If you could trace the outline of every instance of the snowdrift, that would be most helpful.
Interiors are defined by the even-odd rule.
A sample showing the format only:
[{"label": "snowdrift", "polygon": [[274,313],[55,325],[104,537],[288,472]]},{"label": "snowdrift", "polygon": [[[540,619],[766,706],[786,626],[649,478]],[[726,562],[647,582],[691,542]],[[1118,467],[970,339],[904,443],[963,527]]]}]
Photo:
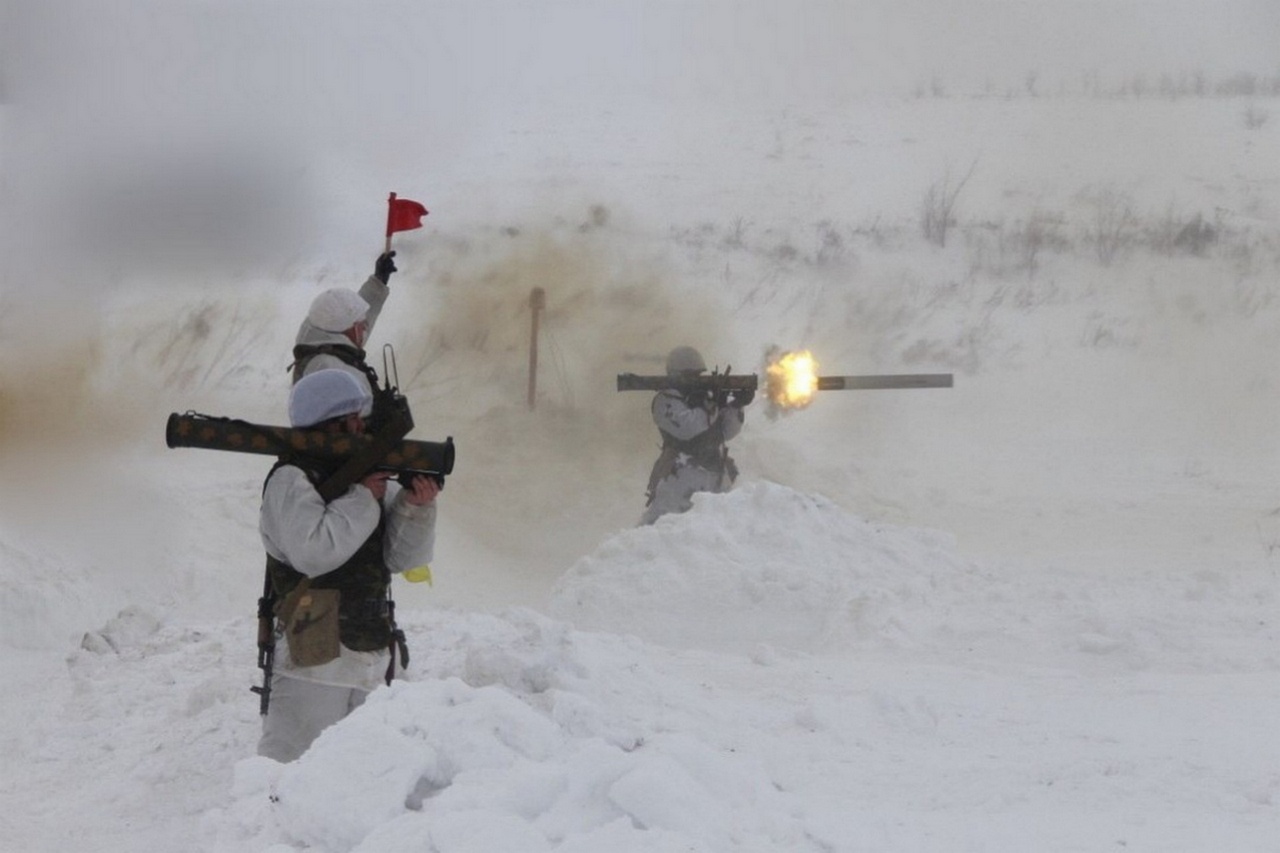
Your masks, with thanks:
[{"label": "snowdrift", "polygon": [[[1017,569],[986,566],[959,557],[943,533],[868,523],[822,497],[759,481],[724,495],[702,496],[690,512],[615,535],[566,573],[553,592],[549,617],[521,607],[493,614],[419,610],[406,618],[414,660],[406,680],[374,693],[363,707],[322,735],[307,754],[289,766],[254,757],[238,763],[232,804],[205,821],[220,850],[275,849],[374,851],[822,850],[849,843],[848,801],[831,797],[833,772],[856,788],[896,774],[893,749],[874,747],[908,737],[921,750],[952,725],[982,729],[978,744],[1013,736],[1051,767],[1074,748],[1043,732],[1124,725],[1124,715],[1103,722],[1095,705],[1155,701],[1136,674],[1151,669],[1214,670],[1180,689],[1213,691],[1226,670],[1271,665],[1241,646],[1259,578],[1171,578],[1163,597],[1142,581],[1104,583],[1079,573],[1021,575]],[[952,773],[981,773],[966,736],[933,744]],[[1061,688],[1096,670],[1104,697]],[[1046,680],[1034,688],[1008,675],[1030,666]],[[919,803],[925,794],[903,791],[865,795]],[[783,689],[759,692],[762,672]],[[929,837],[927,819],[908,834]],[[856,753],[869,767],[848,764]]]},{"label": "snowdrift", "polygon": [[[723,669],[766,667],[783,658],[856,642],[868,647],[931,642],[938,630],[929,614],[938,596],[954,600],[983,577],[979,568],[949,553],[946,536],[927,532],[878,527],[846,513],[825,499],[769,483],[756,483],[728,495],[701,498],[690,513],[617,534],[576,565],[560,583],[549,608],[562,622],[521,608],[494,614],[411,613],[408,631],[415,656],[409,680],[375,693],[361,709],[322,735],[306,755],[291,766],[254,758],[238,765],[235,802],[219,831],[226,849],[275,841],[341,851],[478,850],[627,850],[805,849],[808,836],[795,798],[781,792],[732,707],[680,675],[680,656],[748,650],[751,657],[725,656]],[[802,699],[786,727],[807,725]]]},{"label": "snowdrift", "polygon": [[[1193,632],[1184,628],[1203,620],[1204,602],[1241,595],[1261,607],[1272,598],[1265,578],[1253,572],[1147,570],[1124,580],[1099,566],[1030,573],[1018,565],[976,561],[961,555],[949,533],[872,522],[851,514],[825,498],[768,482],[755,482],[723,495],[699,495],[689,513],[665,517],[653,526],[620,532],[573,566],[555,586],[547,612],[582,629],[628,634],[672,648],[716,651],[770,657],[780,652],[890,658],[912,652],[954,662],[1020,661],[1035,665],[1078,667],[1080,652],[1099,666],[1197,668],[1207,664],[1252,667],[1254,654],[1240,654],[1243,644],[1205,623]],[[1242,614],[1236,626],[1248,635],[1256,629]]]},{"label": "snowdrift", "polygon": [[685,648],[746,652],[760,644],[813,653],[858,644],[915,646],[937,618],[938,603],[955,605],[967,590],[989,587],[990,578],[977,567],[953,554],[951,537],[940,533],[873,524],[849,514],[827,499],[768,482],[757,482],[724,495],[697,495],[690,513],[663,517],[656,525],[621,532],[572,567],[553,592],[549,612],[584,629],[632,634],[651,642]]}]

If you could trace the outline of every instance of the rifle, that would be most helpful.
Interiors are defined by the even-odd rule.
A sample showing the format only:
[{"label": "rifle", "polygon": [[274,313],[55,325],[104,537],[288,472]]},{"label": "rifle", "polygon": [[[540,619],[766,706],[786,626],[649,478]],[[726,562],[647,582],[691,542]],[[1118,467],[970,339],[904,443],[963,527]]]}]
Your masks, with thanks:
[{"label": "rifle", "polygon": [[260,695],[260,715],[264,717],[268,714],[274,665],[275,645],[275,608],[277,597],[268,572],[265,576],[263,594],[258,603],[258,666],[263,672],[263,682],[261,687],[250,687],[251,691]]}]

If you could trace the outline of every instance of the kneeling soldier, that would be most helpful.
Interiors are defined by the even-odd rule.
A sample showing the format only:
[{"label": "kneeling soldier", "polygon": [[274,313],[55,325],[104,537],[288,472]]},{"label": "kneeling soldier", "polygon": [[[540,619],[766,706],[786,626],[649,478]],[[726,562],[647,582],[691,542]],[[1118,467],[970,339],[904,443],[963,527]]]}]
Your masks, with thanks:
[{"label": "kneeling soldier", "polygon": [[[726,442],[739,434],[744,422],[743,408],[752,401],[754,391],[738,391],[722,400],[704,391],[683,392],[670,389],[657,392],[651,404],[652,417],[661,434],[663,449],[652,469],[648,487],[648,502],[640,521],[642,525],[652,524],[663,514],[684,512],[691,507],[693,494],[700,492],[723,492],[729,490],[737,475],[737,468],[727,451]],[[679,346],[669,352],[666,362],[666,373],[673,377],[696,377],[706,371],[706,364],[701,354],[691,346]]]}]

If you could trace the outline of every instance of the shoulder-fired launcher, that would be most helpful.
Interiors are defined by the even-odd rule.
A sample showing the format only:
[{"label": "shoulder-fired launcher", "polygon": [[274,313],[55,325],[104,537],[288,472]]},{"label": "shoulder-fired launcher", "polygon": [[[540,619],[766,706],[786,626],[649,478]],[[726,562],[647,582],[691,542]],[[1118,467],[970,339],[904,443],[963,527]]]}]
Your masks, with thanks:
[{"label": "shoulder-fired launcher", "polygon": [[454,444],[451,435],[443,443],[403,439],[403,433],[390,424],[389,430],[367,436],[335,434],[322,431],[256,424],[243,420],[190,413],[170,414],[166,429],[166,443],[169,448],[188,447],[284,457],[290,456],[326,460],[347,460],[335,476],[321,484],[320,493],[327,500],[343,493],[353,483],[375,471],[393,471],[404,484],[414,475],[430,476],[443,485],[443,478],[453,472],[455,456]]},{"label": "shoulder-fired launcher", "polygon": [[[639,375],[632,373],[617,374],[617,391],[648,391],[677,390],[683,392],[704,391],[713,392],[722,391],[757,390],[759,382],[757,374],[702,374],[695,376]],[[891,374],[883,375],[816,376],[816,390],[867,390],[953,387],[953,374]]]},{"label": "shoulder-fired launcher", "polygon": [[757,374],[701,374],[693,376],[639,375],[632,373],[622,373],[617,375],[617,391],[651,391],[676,390],[685,393],[700,391],[712,392],[727,391],[757,391],[759,381]]}]

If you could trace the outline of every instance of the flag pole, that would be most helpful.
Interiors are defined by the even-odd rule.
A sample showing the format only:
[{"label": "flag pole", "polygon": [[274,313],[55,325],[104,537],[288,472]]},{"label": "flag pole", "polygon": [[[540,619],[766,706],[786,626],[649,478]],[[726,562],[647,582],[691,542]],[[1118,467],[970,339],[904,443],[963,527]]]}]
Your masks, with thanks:
[{"label": "flag pole", "polygon": [[391,249],[392,221],[392,212],[394,208],[394,203],[397,197],[396,192],[391,192],[388,201],[386,235],[384,253],[390,253]]}]

